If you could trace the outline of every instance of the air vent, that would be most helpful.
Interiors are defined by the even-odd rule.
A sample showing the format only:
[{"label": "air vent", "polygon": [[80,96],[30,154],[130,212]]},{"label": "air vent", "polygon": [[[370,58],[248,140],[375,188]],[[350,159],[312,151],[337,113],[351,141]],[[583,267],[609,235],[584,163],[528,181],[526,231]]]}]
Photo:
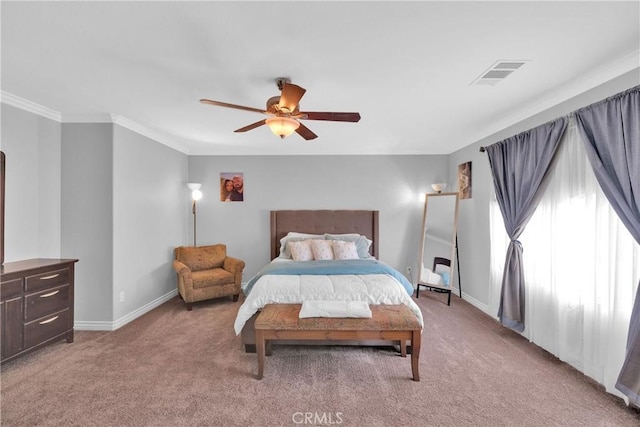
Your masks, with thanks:
[{"label": "air vent", "polygon": [[503,79],[513,72],[512,70],[498,70],[494,69],[489,71],[484,75],[481,77],[484,79]]},{"label": "air vent", "polygon": [[518,60],[511,60],[507,61],[497,61],[470,84],[472,85],[495,85],[520,68],[528,61]]},{"label": "air vent", "polygon": [[499,62],[492,68],[499,69],[506,69],[515,70],[521,67],[526,62]]}]

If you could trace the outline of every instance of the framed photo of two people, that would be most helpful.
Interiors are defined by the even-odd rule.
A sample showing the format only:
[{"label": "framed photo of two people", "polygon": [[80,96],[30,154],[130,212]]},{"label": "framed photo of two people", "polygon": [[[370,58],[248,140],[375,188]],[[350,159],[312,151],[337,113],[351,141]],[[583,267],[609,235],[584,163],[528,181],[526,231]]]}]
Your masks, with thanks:
[{"label": "framed photo of two people", "polygon": [[224,172],[220,174],[220,200],[223,202],[242,202],[244,198],[244,182],[243,173],[239,172]]}]

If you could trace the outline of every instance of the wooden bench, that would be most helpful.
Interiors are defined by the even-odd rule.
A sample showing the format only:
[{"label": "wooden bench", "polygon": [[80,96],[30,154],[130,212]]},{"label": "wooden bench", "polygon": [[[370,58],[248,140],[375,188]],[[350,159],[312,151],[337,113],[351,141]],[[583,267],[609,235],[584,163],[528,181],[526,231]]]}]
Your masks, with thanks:
[{"label": "wooden bench", "polygon": [[405,305],[371,305],[372,318],[299,318],[300,304],[268,304],[262,310],[255,322],[256,344],[258,360],[258,370],[257,379],[261,379],[263,375],[265,355],[271,355],[271,340],[277,339],[292,340],[328,340],[351,341],[383,339],[382,340],[400,341],[401,356],[406,358],[406,340],[410,341],[412,347],[411,358],[413,381],[419,381],[419,357],[421,341],[421,327],[415,314]]}]

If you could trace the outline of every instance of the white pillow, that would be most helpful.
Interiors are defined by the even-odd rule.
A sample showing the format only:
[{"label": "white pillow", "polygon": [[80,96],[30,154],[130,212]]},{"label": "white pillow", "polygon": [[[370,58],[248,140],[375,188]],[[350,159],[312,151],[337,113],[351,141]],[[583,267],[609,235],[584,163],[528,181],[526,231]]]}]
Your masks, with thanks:
[{"label": "white pillow", "polygon": [[313,254],[315,260],[334,260],[334,255],[330,241],[314,239],[315,240],[311,240],[311,246]]},{"label": "white pillow", "polygon": [[443,264],[436,264],[435,267],[435,272],[439,274],[443,272],[450,272],[450,267]]},{"label": "white pillow", "polygon": [[291,253],[288,247],[288,243],[295,241],[301,241],[311,239],[324,239],[324,235],[309,234],[303,233],[294,232],[290,232],[280,240],[280,250],[279,257],[282,258],[292,259]]},{"label": "white pillow", "polygon": [[371,256],[369,249],[372,242],[366,236],[353,233],[351,234],[333,234],[327,233],[323,236],[328,240],[335,240],[350,241],[356,244],[357,251],[360,258],[370,258]]},{"label": "white pillow", "polygon": [[359,257],[355,242],[350,242],[338,240],[332,240],[331,243],[335,259],[340,260],[359,259]]},{"label": "white pillow", "polygon": [[450,275],[451,270],[450,266],[447,266],[443,264],[436,264],[435,268],[435,272],[440,275],[444,284],[448,286],[450,282]]},{"label": "white pillow", "polygon": [[314,257],[311,246],[311,240],[306,240],[302,241],[289,241],[288,245],[291,255],[294,261],[310,261],[314,259]]}]

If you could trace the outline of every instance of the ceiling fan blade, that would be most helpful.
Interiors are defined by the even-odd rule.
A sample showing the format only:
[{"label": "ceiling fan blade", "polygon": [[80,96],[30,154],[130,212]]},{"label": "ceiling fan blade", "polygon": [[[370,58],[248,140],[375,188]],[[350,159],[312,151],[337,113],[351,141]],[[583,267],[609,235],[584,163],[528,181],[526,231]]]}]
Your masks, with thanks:
[{"label": "ceiling fan blade", "polygon": [[300,100],[305,93],[306,89],[296,85],[289,83],[285,83],[283,86],[280,98],[279,105],[281,109],[286,108],[289,112],[293,112],[296,108]]},{"label": "ceiling fan blade", "polygon": [[296,133],[297,133],[306,140],[311,140],[317,138],[317,135],[301,123],[300,123],[299,127],[296,129]]},{"label": "ceiling fan blade", "polygon": [[264,119],[254,123],[238,129],[233,132],[245,132],[256,128],[266,123],[266,119]]},{"label": "ceiling fan blade", "polygon": [[262,113],[266,114],[267,112],[265,110],[233,104],[222,102],[206,99],[201,99],[200,102],[204,104],[208,104],[218,106],[237,109],[242,110],[255,112]]},{"label": "ceiling fan blade", "polygon": [[346,122],[358,122],[361,118],[359,113],[355,112],[300,112],[296,117],[300,119],[313,120],[333,121]]}]

